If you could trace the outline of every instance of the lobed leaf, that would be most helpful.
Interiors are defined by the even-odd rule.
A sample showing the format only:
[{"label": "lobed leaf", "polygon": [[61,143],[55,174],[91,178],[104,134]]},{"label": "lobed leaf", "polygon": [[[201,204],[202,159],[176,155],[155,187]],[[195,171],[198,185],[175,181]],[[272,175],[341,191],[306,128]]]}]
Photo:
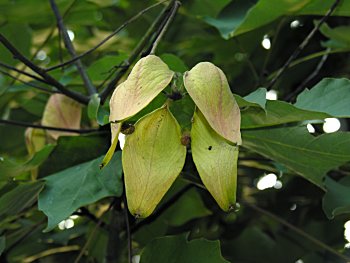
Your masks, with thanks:
[{"label": "lobed leaf", "polygon": [[324,134],[317,137],[311,136],[305,127],[286,127],[280,128],[244,131],[243,135],[244,141],[244,147],[249,149],[283,164],[290,169],[301,175],[308,180],[320,187],[323,188],[322,180],[328,171],[350,161],[350,133],[340,132],[328,134]]},{"label": "lobed leaf", "polygon": [[44,178],[46,182],[44,190],[40,193],[38,205],[39,209],[45,213],[48,218],[48,225],[44,231],[50,231],[60,222],[68,217],[75,211],[82,206],[95,202],[107,196],[121,196],[123,188],[121,178],[122,174],[121,161],[121,152],[117,152],[114,156],[110,164],[103,170],[99,170],[99,165],[102,160],[102,156],[91,161],[74,166]]},{"label": "lobed leaf", "polygon": [[211,241],[203,239],[199,239],[188,241],[187,240],[185,235],[181,235],[179,236],[167,236],[155,239],[146,246],[143,250],[141,254],[141,258],[140,263],[149,263],[160,262],[175,263],[179,262],[186,263],[198,262],[205,263],[225,263],[229,262],[222,257],[220,249],[220,245],[219,241]]}]

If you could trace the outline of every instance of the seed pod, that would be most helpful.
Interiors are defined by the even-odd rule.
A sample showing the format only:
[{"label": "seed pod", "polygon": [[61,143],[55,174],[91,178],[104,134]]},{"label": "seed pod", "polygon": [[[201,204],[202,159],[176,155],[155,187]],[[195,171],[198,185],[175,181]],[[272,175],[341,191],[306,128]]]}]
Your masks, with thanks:
[{"label": "seed pod", "polygon": [[239,107],[234,98],[226,78],[222,70],[217,67],[213,64],[208,62],[201,62],[184,74],[184,84],[186,89],[200,111],[201,111],[211,127],[221,136],[234,144],[241,144],[240,123],[240,112]]},{"label": "seed pod", "polygon": [[234,207],[236,200],[237,170],[238,146],[234,146],[230,144],[213,130],[208,123],[201,112],[197,109],[194,115],[191,133],[191,146],[193,159],[203,183],[221,208],[225,211],[227,211]]},{"label": "seed pod", "polygon": [[119,122],[133,116],[143,109],[170,83],[172,78],[173,78],[174,72],[170,70],[166,64],[158,57],[153,55],[150,55],[141,59],[136,63],[126,81],[120,84],[113,93],[110,102],[110,122]]},{"label": "seed pod", "polygon": [[161,200],[183,168],[186,155],[186,147],[181,144],[181,130],[179,125],[176,120],[167,107],[162,107],[141,118],[135,125],[135,131],[126,137],[125,145],[123,151],[122,160],[124,172],[126,196],[130,213],[138,217],[146,217],[150,215]]}]

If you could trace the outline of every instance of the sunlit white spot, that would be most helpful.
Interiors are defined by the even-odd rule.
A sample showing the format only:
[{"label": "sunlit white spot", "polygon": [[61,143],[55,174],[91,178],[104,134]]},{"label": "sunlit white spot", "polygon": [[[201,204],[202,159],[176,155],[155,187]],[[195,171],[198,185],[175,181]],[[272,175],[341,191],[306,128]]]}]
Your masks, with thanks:
[{"label": "sunlit white spot", "polygon": [[134,255],[132,258],[132,263],[139,263],[140,261],[140,255]]},{"label": "sunlit white spot", "polygon": [[347,242],[347,244],[345,244],[345,248],[350,248],[350,220],[346,222],[345,221],[344,228],[345,228],[344,233],[344,237]]},{"label": "sunlit white spot", "polygon": [[294,203],[289,209],[292,211],[295,211],[297,207],[298,206]]},{"label": "sunlit white spot", "polygon": [[272,186],[276,189],[281,189],[283,186],[282,182],[278,180],[277,180],[274,186]]},{"label": "sunlit white spot", "polygon": [[65,220],[61,221],[58,225],[58,227],[60,230],[64,230],[65,228]]},{"label": "sunlit white spot", "polygon": [[118,137],[120,148],[123,150],[125,143],[125,138],[126,138],[125,134],[119,133]]},{"label": "sunlit white spot", "polygon": [[37,59],[42,61],[45,60],[47,57],[47,55],[45,51],[43,50],[41,50],[37,53],[36,58]]},{"label": "sunlit white spot", "polygon": [[325,121],[324,125],[323,123],[323,128],[324,132],[329,133],[335,132],[339,130],[341,126],[341,125],[340,121],[336,118],[326,118]]},{"label": "sunlit white spot", "polygon": [[66,229],[69,229],[74,227],[74,220],[69,218],[70,219],[65,220],[65,221],[64,225]]},{"label": "sunlit white spot", "polygon": [[4,160],[4,158],[2,157],[0,157],[0,161],[3,162]]},{"label": "sunlit white spot", "polygon": [[73,215],[69,217],[71,218],[69,219],[72,219],[74,220],[80,217],[77,215]]},{"label": "sunlit white spot", "polygon": [[315,133],[315,129],[312,124],[307,124],[307,128],[310,134],[311,133]]},{"label": "sunlit white spot", "polygon": [[300,259],[299,259],[294,263],[304,263],[304,261]]},{"label": "sunlit white spot", "polygon": [[263,48],[268,50],[269,49],[271,48],[271,42],[269,37],[267,36],[269,35],[265,35],[261,43],[261,44]]},{"label": "sunlit white spot", "polygon": [[69,30],[67,30],[68,35],[71,41],[74,41],[75,35],[73,31]]},{"label": "sunlit white spot", "polygon": [[266,175],[265,175],[260,178],[257,184],[257,188],[260,190],[264,190],[265,189],[274,187],[277,181],[277,176],[275,174],[271,173]]},{"label": "sunlit white spot", "polygon": [[299,20],[295,20],[290,23],[290,27],[291,29],[295,29],[301,26],[301,22]]},{"label": "sunlit white spot", "polygon": [[278,96],[277,95],[277,91],[275,90],[271,90],[267,91],[266,95],[266,99],[271,100],[277,100]]}]

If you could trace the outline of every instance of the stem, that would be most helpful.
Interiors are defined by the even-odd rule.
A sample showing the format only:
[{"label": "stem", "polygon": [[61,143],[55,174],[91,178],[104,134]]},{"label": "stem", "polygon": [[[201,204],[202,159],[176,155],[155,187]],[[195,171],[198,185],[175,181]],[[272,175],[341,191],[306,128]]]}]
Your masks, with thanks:
[{"label": "stem", "polygon": [[24,84],[25,85],[32,87],[45,92],[50,93],[59,93],[59,92],[52,90],[47,89],[36,85],[29,82],[24,81],[15,76],[12,75],[7,72],[0,69],[0,73],[2,73],[2,74],[7,76],[13,79],[14,81],[18,81]]},{"label": "stem", "polygon": [[272,48],[274,47],[277,40],[279,34],[283,25],[284,25],[285,19],[286,18],[282,18],[277,27],[275,35],[274,34],[273,40],[271,44],[271,48],[268,50],[264,60],[263,66],[259,77],[259,84],[263,83],[262,82],[262,79],[264,75],[269,61],[272,53]]},{"label": "stem", "polygon": [[81,259],[93,238],[94,237],[97,230],[103,223],[102,217],[112,208],[113,204],[113,202],[112,202],[106,211],[104,211],[102,215],[100,217],[97,223],[87,238],[87,239],[79,254],[75,260],[74,263],[78,263]]},{"label": "stem", "polygon": [[175,3],[167,19],[166,20],[165,25],[162,27],[160,32],[153,44],[151,49],[150,54],[155,54],[157,48],[161,40],[167,31],[177,12],[181,4],[179,1],[175,1]]},{"label": "stem", "polygon": [[336,8],[340,1],[341,0],[335,0],[331,7],[330,7],[326,13],[322,18],[315,26],[312,30],[303,41],[292,54],[282,67],[277,73],[276,75],[267,86],[268,89],[272,87],[280,77],[289,67],[293,60],[295,60],[311,39],[319,29],[321,26],[333,12]]},{"label": "stem", "polygon": [[[259,76],[256,69],[254,65],[248,55],[247,57],[247,64],[249,68],[251,71],[256,83],[258,84],[259,82]],[[242,53],[247,54],[246,50],[244,49],[240,43],[237,38],[234,38],[234,40],[236,43],[238,47]]]},{"label": "stem", "polygon": [[45,72],[46,71],[33,63],[27,58],[16,48],[10,43],[4,35],[0,33],[0,42],[12,53],[14,57],[18,59],[27,66],[39,75],[49,84],[55,87],[67,96],[83,104],[88,104],[89,100],[90,99],[82,94],[72,91],[69,90],[59,82],[51,76]]},{"label": "stem", "polygon": [[20,121],[8,120],[0,119],[0,123],[6,124],[14,126],[24,127],[28,127],[40,129],[57,131],[73,133],[82,134],[90,133],[99,131],[97,130],[99,129],[73,129],[56,127],[39,125],[25,122]]},{"label": "stem", "polygon": [[1,67],[18,72],[20,74],[24,75],[41,82],[46,84],[50,84],[47,81],[37,76],[26,72],[22,70],[18,69],[15,67],[8,65],[4,63],[0,62],[0,67]]},{"label": "stem", "polygon": [[119,199],[114,198],[114,203],[110,212],[110,219],[107,249],[105,261],[107,263],[117,263],[120,258],[122,250],[122,241],[120,236],[120,232],[123,230],[124,224],[124,220],[122,208],[121,204],[121,200]]},{"label": "stem", "polygon": [[[303,90],[307,83],[310,81],[319,74],[319,73],[327,59],[329,55],[329,52],[328,52],[324,54],[321,59],[317,65],[315,69],[294,91],[288,94],[287,95],[284,100],[289,101],[293,99],[299,92]],[[329,51],[332,49],[328,48],[327,51]]]},{"label": "stem", "polygon": [[331,247],[312,236],[307,233],[301,229],[291,224],[285,220],[270,212],[253,204],[246,202],[242,202],[243,204],[256,211],[266,216],[287,227],[296,233],[310,241],[316,245],[320,247],[338,257],[349,262],[350,258],[342,254]]},{"label": "stem", "polygon": [[148,30],[138,44],[131,53],[128,59],[123,63],[124,67],[120,67],[114,78],[110,81],[106,88],[102,91],[100,95],[101,99],[101,103],[103,104],[109,95],[114,89],[119,80],[120,80],[127,71],[131,65],[141,53],[151,39],[153,35],[156,30],[162,23],[164,19],[171,10],[176,0],[172,0],[162,11],[155,21],[152,24]]},{"label": "stem", "polygon": [[61,67],[63,67],[70,64],[87,55],[95,51],[123,29],[128,25],[136,20],[144,14],[155,7],[165,2],[169,1],[170,0],[166,0],[152,5],[144,9],[128,20],[109,35],[105,38],[102,41],[92,48],[86,51],[67,61],[57,65],[47,68],[46,71],[51,71]]},{"label": "stem", "polygon": [[126,229],[127,237],[128,256],[128,263],[132,263],[132,238],[131,234],[129,218],[129,214],[128,210],[127,201],[125,193],[123,195],[123,202],[124,206],[123,208],[125,220]]},{"label": "stem", "polygon": [[[57,24],[60,32],[61,31],[63,35],[63,40],[66,47],[68,51],[73,58],[76,58],[76,52],[71,40],[70,39],[68,32],[63,22],[63,19],[56,4],[55,0],[50,0],[50,4],[56,18]],[[97,93],[96,89],[93,85],[82,63],[78,58],[75,62],[75,64],[89,94],[91,95]]]}]

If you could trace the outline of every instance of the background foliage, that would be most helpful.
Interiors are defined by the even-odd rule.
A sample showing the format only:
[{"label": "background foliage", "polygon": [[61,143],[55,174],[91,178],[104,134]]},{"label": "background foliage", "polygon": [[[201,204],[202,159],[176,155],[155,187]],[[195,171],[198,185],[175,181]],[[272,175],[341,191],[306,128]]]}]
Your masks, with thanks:
[{"label": "background foliage", "polygon": [[[98,96],[90,94],[89,105],[78,105],[71,113],[81,114],[81,120],[73,118],[65,125],[56,112],[67,110],[67,104],[58,101],[48,118],[43,114],[50,95],[58,90],[52,85],[17,72],[16,68],[35,75],[4,46],[0,45],[0,262],[127,262],[130,251],[135,262],[299,262],[345,262],[350,260],[350,254],[344,234],[344,224],[349,220],[350,204],[350,136],[349,132],[350,102],[349,58],[350,44],[350,2],[327,0],[184,0],[156,51],[173,71],[184,72],[200,61],[210,61],[225,71],[242,113],[242,145],[239,158],[237,208],[230,213],[222,212],[201,184],[189,152],[183,171],[154,214],[143,220],[136,220],[127,215],[124,200],[119,146],[110,164],[100,172],[98,165],[109,147],[108,100],[103,106]],[[25,56],[41,68],[48,68],[71,58],[63,44],[62,35],[58,33],[55,17],[48,1],[34,0],[0,0],[0,33]],[[66,28],[74,35],[73,44],[78,55],[87,51],[135,15],[157,1],[99,0],[56,0]],[[124,60],[134,55],[136,60],[149,51],[153,39],[148,40],[135,55],[135,49],[156,17],[169,2],[163,2],[140,15],[99,48],[81,59],[93,86],[101,92],[116,75],[126,76]],[[86,85],[75,65],[71,64],[48,72],[68,90],[83,93],[87,98]],[[173,104],[172,111],[183,127],[187,127],[192,114],[192,101],[187,96]],[[293,53],[322,19],[326,21],[307,42],[301,53],[294,57],[279,77],[279,71]],[[27,130],[29,124],[77,128],[82,131],[60,132],[57,136],[41,129]],[[326,134],[321,126],[325,118],[338,118],[341,124],[340,131]],[[279,181],[273,187],[261,191],[256,186],[267,173],[274,173]],[[162,94],[134,120],[162,104],[166,97]],[[278,100],[266,100],[267,90],[276,90]],[[315,132],[310,134],[306,126],[312,122]],[[335,9],[330,17],[325,17],[333,4]],[[159,34],[160,24],[150,33]]]}]

